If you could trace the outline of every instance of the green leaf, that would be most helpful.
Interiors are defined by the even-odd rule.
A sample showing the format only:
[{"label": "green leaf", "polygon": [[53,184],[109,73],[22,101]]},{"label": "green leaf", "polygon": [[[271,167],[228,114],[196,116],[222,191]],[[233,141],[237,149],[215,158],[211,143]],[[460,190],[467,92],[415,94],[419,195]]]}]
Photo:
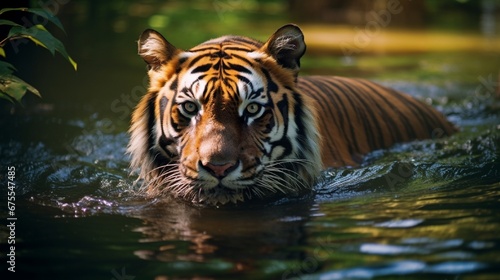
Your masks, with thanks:
[{"label": "green leaf", "polygon": [[16,70],[14,66],[11,64],[0,60],[0,76],[8,75],[12,73]]},{"label": "green leaf", "polygon": [[[0,15],[3,13],[10,11],[19,11],[32,13],[44,18],[51,22],[64,31],[63,25],[62,24],[58,18],[53,14],[47,10],[39,8],[7,8],[0,10]],[[36,24],[39,22],[34,22],[31,24]]]},{"label": "green leaf", "polygon": [[[47,49],[53,54],[55,53],[55,48],[51,46],[48,46],[43,43],[43,41],[47,41],[49,42],[53,39],[57,39],[47,32],[45,33],[41,33],[44,31],[42,31],[35,26],[29,27],[31,28],[26,28],[22,26],[15,26],[10,29],[8,36],[9,38],[20,37],[28,38],[36,44],[41,46]],[[37,35],[37,37],[34,36]]]},{"label": "green leaf", "polygon": [[8,20],[0,19],[0,25],[15,26],[21,26],[21,25],[12,21]]},{"label": "green leaf", "polygon": [[3,99],[7,100],[11,102],[13,101],[11,97],[10,99],[9,96],[8,96],[2,92],[0,92],[0,98]]},{"label": "green leaf", "polygon": [[8,75],[0,75],[0,95],[4,95],[3,98],[15,100],[19,102],[25,94],[29,91],[40,97],[41,96],[38,90],[16,76],[10,74]]},{"label": "green leaf", "polygon": [[6,55],[5,50],[1,47],[0,48],[0,56],[4,57],[5,59]]},{"label": "green leaf", "polygon": [[63,31],[65,31],[63,26],[59,19],[53,14],[47,10],[39,8],[31,8],[27,11],[33,13],[47,19],[58,27]]},{"label": "green leaf", "polygon": [[29,9],[27,8],[5,8],[0,10],[0,15],[6,12],[11,11],[26,11]]},{"label": "green leaf", "polygon": [[16,26],[12,27],[8,35],[10,37],[18,36],[27,38],[31,40],[36,44],[42,46],[48,50],[54,55],[56,51],[60,53],[64,58],[68,60],[75,70],[77,69],[77,65],[75,61],[69,56],[63,44],[42,26],[40,25],[36,25],[28,28]]},{"label": "green leaf", "polygon": [[74,61],[68,54],[67,60],[68,58],[68,60],[75,70],[76,72],[77,68],[77,64],[76,61]]}]

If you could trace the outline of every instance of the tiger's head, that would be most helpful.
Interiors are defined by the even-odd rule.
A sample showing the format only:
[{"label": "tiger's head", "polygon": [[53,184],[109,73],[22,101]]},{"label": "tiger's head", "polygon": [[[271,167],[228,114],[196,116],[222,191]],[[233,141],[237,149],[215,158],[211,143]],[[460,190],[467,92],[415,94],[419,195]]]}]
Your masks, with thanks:
[{"label": "tiger's head", "polygon": [[311,100],[296,90],[296,83],[300,59],[306,50],[302,31],[296,25],[285,25],[279,29],[264,43],[245,37],[226,36],[210,40],[186,51],[174,47],[160,34],[153,30],[145,30],[139,38],[138,52],[148,65],[150,84],[148,92],[141,100],[133,113],[128,150],[131,156],[131,166],[134,170],[140,167],[140,176],[144,181],[147,193],[153,196],[168,194],[194,202],[214,205],[248,200],[255,197],[266,198],[282,195],[296,195],[303,190],[310,189],[322,166],[319,150],[320,146],[315,113]]}]

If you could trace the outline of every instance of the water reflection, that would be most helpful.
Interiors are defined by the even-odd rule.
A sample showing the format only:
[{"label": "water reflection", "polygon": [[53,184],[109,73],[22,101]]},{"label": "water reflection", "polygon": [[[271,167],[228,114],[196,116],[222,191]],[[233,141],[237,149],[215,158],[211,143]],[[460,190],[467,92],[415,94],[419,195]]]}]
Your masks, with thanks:
[{"label": "water reflection", "polygon": [[277,205],[266,205],[243,207],[207,208],[198,208],[181,203],[177,201],[167,200],[160,201],[144,210],[137,216],[145,221],[144,226],[135,229],[145,235],[139,242],[157,244],[157,248],[153,250],[139,250],[134,253],[141,258],[151,260],[158,260],[166,262],[179,261],[191,261],[202,262],[214,257],[228,260],[240,269],[249,269],[255,265],[257,255],[269,260],[290,260],[302,258],[300,250],[283,250],[283,248],[294,248],[301,245],[306,235],[304,226],[311,216],[312,199],[290,202]]},{"label": "water reflection", "polygon": [[[449,274],[458,275],[471,272],[476,271],[485,267],[483,264],[474,262],[450,262],[433,265],[428,265],[424,262],[415,260],[404,260],[400,261],[395,261],[385,265],[371,266],[364,266],[356,268],[339,270],[312,276],[306,276],[302,279],[318,279],[316,278],[333,280],[340,279],[370,279],[378,277],[398,276],[416,274]],[[439,279],[443,276],[440,276],[435,279]]]},{"label": "water reflection", "polygon": [[[173,41],[188,48],[206,39],[228,33],[260,36],[265,39],[283,17],[283,13],[265,15],[273,20],[256,27],[254,19],[247,19],[253,24],[228,24],[213,13],[200,21],[185,20],[206,17],[204,10],[169,9],[174,4],[189,6],[190,1],[175,1],[126,4],[122,1],[109,1],[111,6],[119,3],[130,8],[112,12],[91,1],[70,1],[62,18],[68,28],[68,49],[82,65],[77,73],[69,72],[66,65],[37,74],[33,82],[42,92],[45,110],[1,118],[0,161],[3,166],[15,165],[18,170],[18,209],[21,214],[19,249],[20,261],[36,277],[55,279],[54,270],[67,279],[117,279],[113,271],[125,271],[136,279],[153,279],[158,276],[185,278],[204,277],[239,279],[286,279],[296,277],[303,279],[390,278],[498,278],[500,261],[500,215],[499,109],[492,97],[498,70],[498,53],[441,53],[414,55],[358,56],[348,59],[333,55],[314,57],[313,40],[303,64],[303,72],[371,77],[423,99],[442,111],[463,130],[452,138],[405,144],[370,154],[361,168],[329,170],[324,173],[324,181],[316,187],[315,197],[279,204],[265,204],[252,207],[198,208],[168,199],[151,201],[136,195],[132,177],[128,177],[128,158],[124,153],[128,141],[127,128],[130,111],[144,87],[144,64],[135,54],[137,35],[150,23],[163,28]],[[492,1],[484,0],[483,34],[496,33],[491,23]],[[30,60],[28,67],[45,69],[54,62],[51,57],[34,67]],[[318,39],[337,38],[337,29],[332,29]],[[440,45],[454,45],[441,37],[437,35]],[[313,39],[316,29],[312,28],[307,38]],[[169,17],[148,17],[156,13]],[[472,42],[481,51],[481,42]],[[219,1],[234,4],[241,1]],[[421,33],[407,33],[415,37]]]},{"label": "water reflection", "polygon": [[481,20],[480,18],[481,23],[481,25],[480,23],[482,33],[487,37],[494,37],[496,34],[496,21],[495,14],[496,8],[498,4],[498,1],[492,0],[482,0],[481,3],[482,9]]}]

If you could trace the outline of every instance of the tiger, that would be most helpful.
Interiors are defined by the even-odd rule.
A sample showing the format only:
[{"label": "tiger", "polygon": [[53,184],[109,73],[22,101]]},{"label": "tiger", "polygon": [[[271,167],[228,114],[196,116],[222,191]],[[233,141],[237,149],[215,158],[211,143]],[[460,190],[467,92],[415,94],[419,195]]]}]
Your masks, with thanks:
[{"label": "tiger", "polygon": [[138,55],[148,64],[149,88],[132,113],[129,143],[127,149],[131,159],[130,168],[138,173],[138,181],[142,181],[142,188],[149,197],[168,196],[195,204],[206,205],[224,205],[300,196],[310,192],[325,168],[357,167],[362,162],[363,156],[374,150],[388,148],[397,143],[451,135],[458,129],[433,107],[409,95],[364,79],[335,76],[299,76],[300,60],[306,49],[303,32],[296,24],[287,24],[276,30],[265,43],[246,37],[229,35],[206,41],[188,50],[179,49],[169,42],[157,31],[147,28],[138,39]]}]

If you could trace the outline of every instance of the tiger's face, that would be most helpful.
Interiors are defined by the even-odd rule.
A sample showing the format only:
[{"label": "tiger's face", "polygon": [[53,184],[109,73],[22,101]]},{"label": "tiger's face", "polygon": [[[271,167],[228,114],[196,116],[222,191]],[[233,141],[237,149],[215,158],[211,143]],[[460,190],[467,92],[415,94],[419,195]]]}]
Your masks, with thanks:
[{"label": "tiger's face", "polygon": [[141,177],[145,179],[148,193],[152,195],[168,194],[198,203],[215,204],[242,201],[255,197],[267,198],[278,194],[295,195],[311,186],[321,167],[317,129],[310,100],[296,91],[295,86],[300,58],[306,49],[300,29],[292,24],[281,28],[264,44],[248,38],[229,36],[211,40],[187,51],[178,50],[154,30],[146,30],[141,36],[139,42],[139,53],[149,66],[150,88],[137,107],[132,117],[131,138],[128,150],[132,157],[132,167],[141,168]]}]

